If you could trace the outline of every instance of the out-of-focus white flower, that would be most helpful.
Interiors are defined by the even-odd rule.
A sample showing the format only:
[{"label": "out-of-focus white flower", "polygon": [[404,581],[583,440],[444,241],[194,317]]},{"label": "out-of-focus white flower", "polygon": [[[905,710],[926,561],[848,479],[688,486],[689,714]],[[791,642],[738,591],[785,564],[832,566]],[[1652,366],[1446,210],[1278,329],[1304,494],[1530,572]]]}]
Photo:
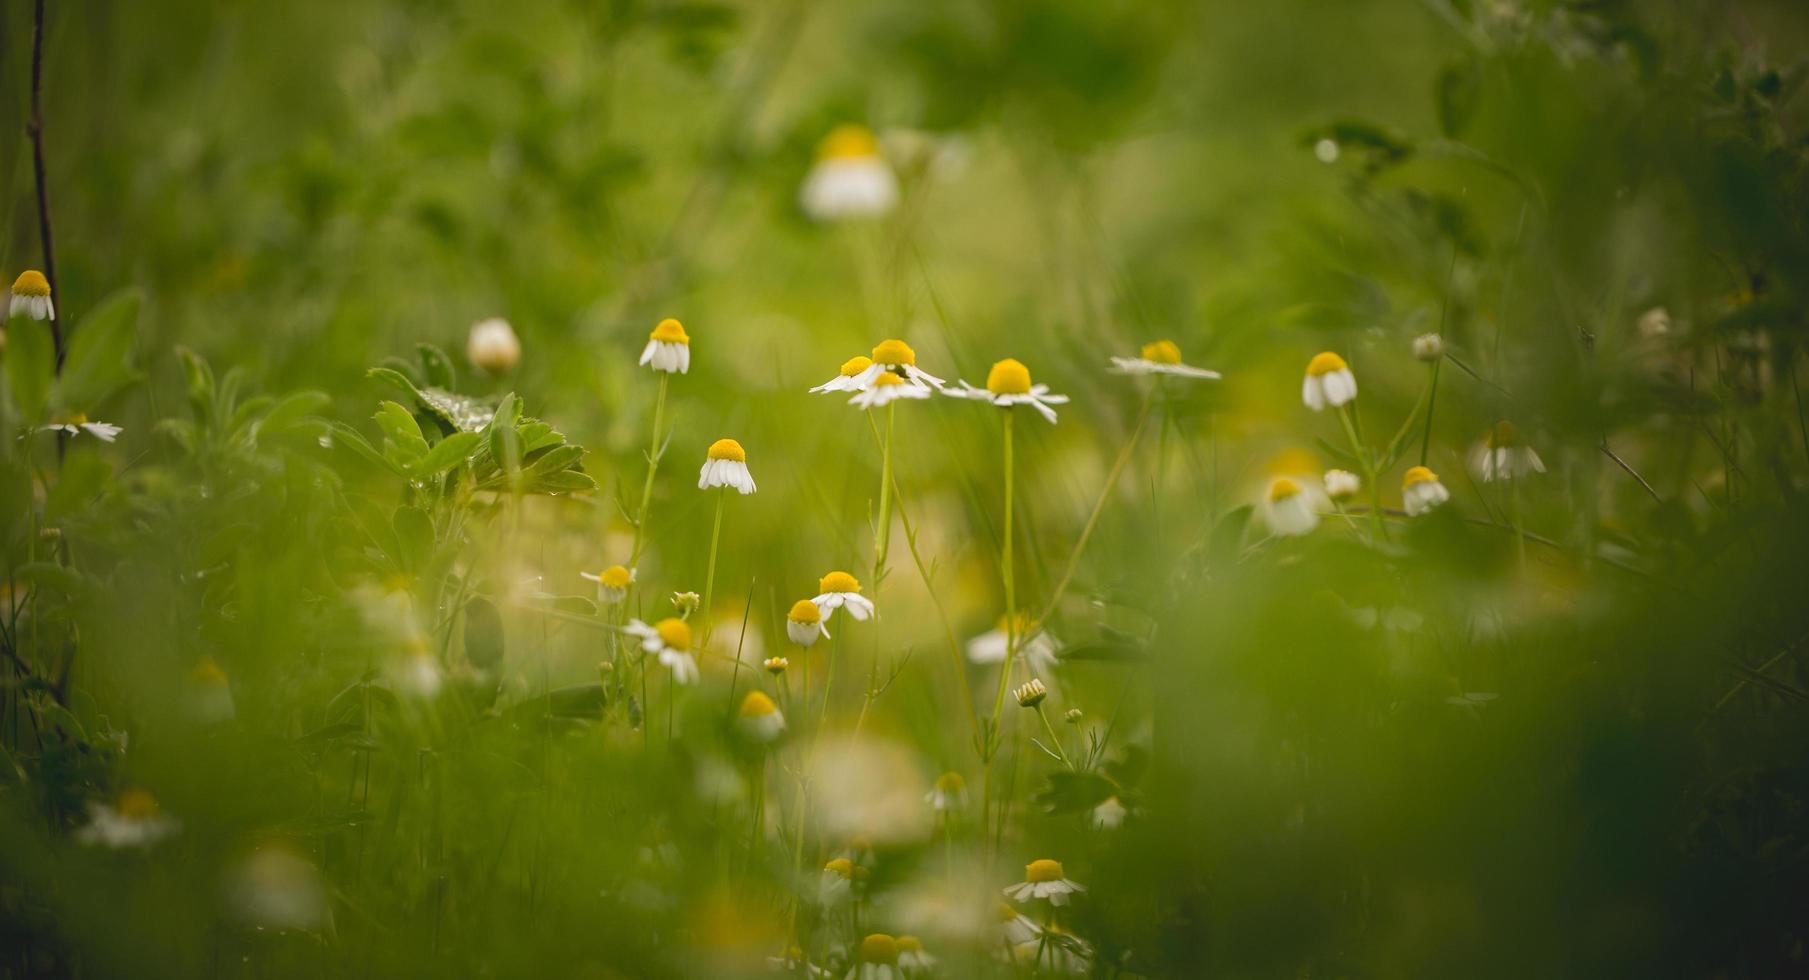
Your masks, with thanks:
[{"label": "out-of-focus white flower", "polygon": [[1008,409],[1016,405],[1027,405],[1034,409],[1052,424],[1057,423],[1057,414],[1051,406],[1065,404],[1070,400],[1067,395],[1050,394],[1047,384],[1032,384],[1029,368],[1015,359],[1008,358],[995,363],[989,372],[985,388],[976,388],[961,380],[961,389],[943,388],[943,394],[988,402],[999,407]]},{"label": "out-of-focus white flower", "polygon": [[1279,477],[1271,482],[1266,501],[1265,518],[1273,533],[1283,536],[1298,536],[1308,534],[1317,526],[1319,519],[1315,500],[1301,485],[1286,477]]},{"label": "out-of-focus white flower", "polygon": [[784,673],[789,669],[789,662],[788,658],[781,656],[766,658],[763,665],[767,672],[775,677]]},{"label": "out-of-focus white flower", "polygon": [[687,373],[690,362],[689,337],[680,321],[670,318],[663,320],[651,331],[648,342],[639,360],[641,366],[651,366],[653,370],[668,373]]},{"label": "out-of-focus white flower", "polygon": [[861,584],[849,573],[842,571],[833,571],[819,579],[820,594],[811,600],[824,615],[823,632],[827,636],[826,622],[837,608],[845,608],[848,614],[858,621],[864,621],[876,615],[876,608],[873,602],[861,594]]},{"label": "out-of-focus white flower", "polygon": [[1660,306],[1648,310],[1640,316],[1637,322],[1638,333],[1642,339],[1653,340],[1666,336],[1671,332],[1673,324],[1671,316],[1666,308]]},{"label": "out-of-focus white flower", "polygon": [[468,361],[481,370],[492,375],[500,375],[516,368],[521,356],[521,345],[518,337],[507,320],[500,318],[490,318],[475,323],[469,330],[466,352]]},{"label": "out-of-focus white flower", "polygon": [[890,372],[882,372],[874,378],[872,385],[850,398],[849,404],[862,409],[878,408],[901,399],[928,399],[931,395],[931,388],[908,383],[898,375]]},{"label": "out-of-focus white flower", "polygon": [[153,795],[141,789],[129,789],[121,793],[113,806],[90,802],[88,806],[90,821],[76,832],[76,839],[84,844],[102,846],[114,849],[145,848],[177,832],[179,823],[164,814]]},{"label": "out-of-focus white flower", "polygon": [[[1018,641],[1018,656],[1023,658],[1032,674],[1047,674],[1057,665],[1057,642],[1047,632],[1040,630],[1030,635],[1024,635],[1031,625],[1028,615],[1020,612],[1017,616]],[[987,665],[1002,663],[1007,657],[1009,641],[1006,617],[1001,616],[995,628],[972,637],[966,645],[967,658],[973,663]]]},{"label": "out-of-focus white flower", "polygon": [[1423,466],[1414,466],[1407,470],[1403,478],[1403,506],[1409,516],[1418,516],[1428,512],[1449,500],[1450,494],[1433,471]]},{"label": "out-of-focus white flower", "polygon": [[792,606],[787,615],[787,631],[789,639],[797,645],[808,648],[814,644],[820,636],[828,636],[823,610],[815,600],[800,600]]},{"label": "out-of-focus white flower", "polygon": [[1153,374],[1198,379],[1218,379],[1222,377],[1218,372],[1184,364],[1178,346],[1170,340],[1160,340],[1143,345],[1137,358],[1111,357],[1113,373],[1133,375]]},{"label": "out-of-focus white flower", "polygon": [[846,904],[851,898],[855,878],[860,870],[849,858],[839,857],[831,860],[826,863],[819,877],[819,903],[829,907],[835,907]]},{"label": "out-of-focus white flower", "polygon": [[902,975],[898,967],[900,950],[898,942],[892,935],[876,933],[866,936],[861,942],[856,963],[847,975],[847,980],[895,980]]},{"label": "out-of-focus white flower", "polygon": [[89,421],[85,414],[75,413],[65,416],[50,424],[39,427],[37,431],[44,432],[59,431],[71,436],[85,433],[108,443],[114,442],[119,434],[123,431],[122,427],[109,423]]},{"label": "out-of-focus white flower", "polygon": [[1313,411],[1321,411],[1327,407],[1339,407],[1353,400],[1357,395],[1357,385],[1353,374],[1342,357],[1333,352],[1321,352],[1312,358],[1308,365],[1303,383],[1302,396],[1304,404]]},{"label": "out-of-focus white flower", "polygon": [[312,863],[281,846],[268,846],[257,851],[233,867],[226,876],[225,893],[230,912],[247,925],[274,930],[317,931],[329,922],[330,916],[325,889],[318,870]]},{"label": "out-of-focus white flower", "polygon": [[700,675],[692,653],[693,637],[689,625],[682,619],[666,618],[651,626],[638,619],[631,619],[624,629],[630,634],[640,639],[643,651],[657,656],[659,662],[670,670],[675,681],[681,684],[694,684]]},{"label": "out-of-focus white flower", "polygon": [[825,978],[833,976],[829,971],[821,967],[808,963],[804,951],[799,947],[794,945],[786,948],[781,954],[767,957],[766,964],[770,972],[788,976],[800,976],[814,978]]},{"label": "out-of-focus white flower", "polygon": [[1324,475],[1323,481],[1325,490],[1330,499],[1341,502],[1356,496],[1361,488],[1361,480],[1356,474],[1340,469],[1330,469]]},{"label": "out-of-focus white flower", "polygon": [[44,274],[37,270],[24,270],[12,284],[10,296],[9,318],[23,315],[36,320],[49,320],[55,317],[50,285]]},{"label": "out-of-focus white flower", "polygon": [[1060,862],[1049,859],[1038,859],[1026,865],[1026,881],[1004,888],[1004,895],[1018,902],[1046,899],[1055,906],[1066,905],[1073,894],[1085,891],[1085,887],[1067,878]]},{"label": "out-of-focus white flower", "polygon": [[1441,335],[1434,333],[1428,333],[1415,338],[1412,344],[1412,351],[1415,358],[1420,361],[1429,363],[1438,361],[1443,355],[1443,343]]},{"label": "out-of-focus white flower", "polygon": [[691,591],[676,591],[669,597],[679,618],[688,620],[701,604],[701,598],[698,593]]},{"label": "out-of-focus white flower", "polygon": [[700,470],[699,489],[726,487],[734,488],[744,496],[756,492],[756,486],[747,466],[745,450],[736,440],[723,438],[708,446],[706,462]]},{"label": "out-of-focus white flower", "polygon": [[937,963],[937,959],[926,952],[921,941],[916,936],[901,935],[896,938],[897,956],[897,965],[906,977],[913,978],[928,975],[933,971]]},{"label": "out-of-focus white flower", "polygon": [[824,383],[809,389],[811,393],[855,392],[864,390],[866,385],[861,379],[872,365],[872,360],[865,356],[856,356],[843,363],[837,376]]},{"label": "out-of-focus white flower", "polygon": [[945,382],[940,378],[925,372],[917,366],[916,356],[913,348],[902,340],[888,338],[874,347],[868,366],[855,376],[855,390],[863,390],[871,386],[882,373],[891,373],[918,387],[931,387],[942,388]]},{"label": "out-of-focus white flower", "polygon": [[947,813],[962,810],[967,806],[967,792],[964,778],[959,772],[947,771],[938,777],[931,791],[925,796],[925,800],[937,813]]},{"label": "out-of-focus white flower", "polygon": [[1335,163],[1339,159],[1340,153],[1340,147],[1337,141],[1329,138],[1322,138],[1315,142],[1313,150],[1315,157],[1321,162],[1327,164]]},{"label": "out-of-focus white flower", "polygon": [[998,920],[1001,934],[1005,945],[1015,947],[1024,943],[1033,942],[1044,932],[1042,927],[1008,903],[1001,901],[998,905]]},{"label": "out-of-focus white flower", "polygon": [[1536,473],[1545,473],[1544,464],[1536,452],[1524,443],[1516,427],[1510,422],[1502,421],[1492,428],[1473,448],[1470,455],[1471,470],[1483,482],[1517,479]]},{"label": "out-of-focus white flower", "polygon": [[814,220],[826,222],[877,217],[886,214],[896,205],[899,194],[897,179],[890,166],[880,154],[878,144],[870,130],[858,125],[842,125],[835,129],[819,144],[816,161],[806,177],[800,193],[800,204],[805,213]]},{"label": "out-of-focus white flower", "polygon": [[207,724],[213,724],[229,720],[235,716],[235,705],[227,676],[211,657],[203,657],[189,673],[187,688],[187,696],[191,715],[197,720]]},{"label": "out-of-focus white flower", "polygon": [[1100,829],[1114,829],[1121,826],[1128,812],[1116,796],[1107,799],[1093,808],[1090,815],[1090,819],[1093,826]]},{"label": "out-of-focus white flower", "polygon": [[777,739],[785,729],[784,717],[772,699],[762,691],[752,690],[745,696],[739,711],[738,725],[743,732],[755,741],[769,743]]},{"label": "out-of-focus white flower", "polygon": [[443,678],[440,662],[424,643],[410,645],[408,649],[393,659],[387,669],[391,686],[400,693],[424,701],[433,699],[439,692]]},{"label": "out-of-focus white flower", "polygon": [[597,600],[604,605],[615,605],[625,600],[629,586],[636,580],[634,571],[621,565],[612,565],[598,573],[580,572],[581,577],[597,584]]},{"label": "out-of-focus white flower", "polygon": [[812,785],[825,787],[824,791],[812,794],[811,811],[822,839],[841,840],[865,839],[872,846],[904,845],[923,841],[933,828],[932,812],[922,805],[927,786],[922,776],[920,759],[914,750],[890,741],[872,737],[818,741],[807,775]]}]

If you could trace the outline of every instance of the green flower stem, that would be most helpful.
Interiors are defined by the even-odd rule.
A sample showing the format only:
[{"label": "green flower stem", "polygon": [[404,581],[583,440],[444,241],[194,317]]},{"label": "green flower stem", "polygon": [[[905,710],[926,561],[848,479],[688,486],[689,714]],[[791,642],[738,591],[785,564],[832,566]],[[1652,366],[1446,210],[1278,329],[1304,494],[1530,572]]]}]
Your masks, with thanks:
[{"label": "green flower stem", "polygon": [[1016,620],[1015,585],[1013,562],[1014,457],[1013,442],[1013,413],[1007,408],[1003,430],[1004,505],[1001,567],[1006,606],[1007,655],[1002,664],[1000,679],[992,715],[993,728],[996,732],[1017,649],[1018,633]]},{"label": "green flower stem", "polygon": [[[889,533],[893,495],[893,472],[892,457],[896,401],[887,404],[887,418],[885,432],[881,444],[882,469],[879,507],[875,535],[873,571],[869,583],[871,591],[870,598],[877,602],[885,571],[885,565],[889,547]],[[856,734],[860,732],[876,694],[881,637],[880,630],[873,630],[874,643],[866,690],[855,728]],[[870,424],[872,413],[868,412]]]},{"label": "green flower stem", "polygon": [[1363,466],[1371,497],[1370,513],[1372,526],[1372,543],[1378,545],[1387,539],[1382,513],[1381,494],[1375,461],[1358,436],[1347,402],[1337,407],[1338,416],[1352,447],[1354,456]]},{"label": "green flower stem", "polygon": [[661,439],[670,377],[669,373],[661,372],[654,413],[652,437],[647,456],[649,465],[645,479],[640,504],[635,516],[634,541],[628,566],[632,571],[637,565],[646,541],[645,534],[655,477],[663,454]]},{"label": "green flower stem", "polygon": [[727,488],[723,487],[716,490],[717,498],[706,575],[705,589],[699,609],[703,622],[700,641],[698,645],[700,654],[707,646],[713,622],[712,607],[713,584],[715,575]]},{"label": "green flower stem", "polygon": [[1067,755],[1059,737],[1056,733],[1048,719],[1045,710],[1042,705],[1038,704],[1035,710],[1044,728],[1050,739],[1051,744],[1065,766],[1071,770],[1075,770],[1076,766]]}]

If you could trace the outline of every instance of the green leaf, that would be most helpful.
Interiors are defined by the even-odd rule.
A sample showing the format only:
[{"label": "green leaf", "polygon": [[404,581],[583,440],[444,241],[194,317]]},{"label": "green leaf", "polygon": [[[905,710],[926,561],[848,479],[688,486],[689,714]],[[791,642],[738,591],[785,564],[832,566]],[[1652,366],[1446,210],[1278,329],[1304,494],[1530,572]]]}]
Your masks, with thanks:
[{"label": "green leaf", "polygon": [[330,419],[327,424],[333,446],[347,450],[385,470],[402,475],[401,469],[379,452],[356,430],[344,423]]},{"label": "green leaf", "polygon": [[521,457],[521,440],[515,426],[520,410],[520,400],[515,394],[506,395],[498,406],[489,425],[489,446],[492,458],[509,483],[513,484],[520,469]]},{"label": "green leaf", "polygon": [[330,403],[330,399],[324,392],[305,390],[290,395],[280,400],[265,414],[258,427],[260,433],[282,433],[292,428],[299,422],[324,408]]},{"label": "green leaf", "polygon": [[1051,814],[1069,814],[1090,810],[1114,795],[1114,788],[1109,780],[1094,773],[1056,770],[1050,773],[1046,787],[1034,795],[1034,801]]},{"label": "green leaf", "polygon": [[6,324],[5,366],[14,406],[25,423],[32,426],[41,423],[47,402],[54,370],[54,350],[48,324],[18,316]]},{"label": "green leaf", "polygon": [[460,431],[448,436],[432,446],[424,457],[414,463],[413,472],[418,477],[432,477],[461,464],[478,450],[483,441],[483,436],[479,433]]},{"label": "green leaf", "polygon": [[421,391],[408,377],[401,372],[391,368],[377,367],[367,370],[367,377],[389,384],[416,400],[421,399]]},{"label": "green leaf", "polygon": [[416,348],[422,364],[424,378],[429,386],[449,390],[455,387],[455,375],[452,363],[446,354],[437,346],[427,343],[417,343]]},{"label": "green leaf", "polygon": [[523,473],[524,480],[531,481],[545,477],[566,469],[578,462],[583,454],[583,449],[577,446],[565,445],[550,450],[529,461]]},{"label": "green leaf", "polygon": [[417,422],[410,411],[398,403],[390,401],[382,401],[374,417],[388,439],[385,455],[391,457],[392,461],[405,468],[412,466],[427,454],[428,447]]},{"label": "green leaf", "polygon": [[495,668],[502,663],[505,651],[505,634],[500,616],[494,605],[485,599],[478,597],[468,601],[465,608],[464,635],[464,647],[466,658],[475,666],[485,669]]},{"label": "green leaf", "polygon": [[538,479],[533,486],[526,488],[531,492],[552,494],[559,493],[594,492],[599,489],[594,479],[587,474],[573,470],[563,470]]},{"label": "green leaf", "polygon": [[111,295],[71,329],[64,369],[56,387],[55,405],[64,410],[86,412],[94,410],[108,397],[139,377],[133,366],[136,347],[136,327],[142,299],[137,290],[124,290]]},{"label": "green leaf", "polygon": [[429,388],[417,392],[418,400],[427,410],[459,431],[478,432],[488,425],[493,415],[493,410],[485,401],[436,388]]},{"label": "green leaf", "polygon": [[414,572],[424,567],[433,554],[435,545],[435,534],[431,518],[420,508],[405,506],[395,512],[392,522],[399,546],[399,560],[405,571]]},{"label": "green leaf", "polygon": [[215,378],[210,366],[202,357],[190,349],[178,347],[177,353],[183,364],[186,389],[192,410],[198,420],[204,423],[210,417],[216,390]]}]

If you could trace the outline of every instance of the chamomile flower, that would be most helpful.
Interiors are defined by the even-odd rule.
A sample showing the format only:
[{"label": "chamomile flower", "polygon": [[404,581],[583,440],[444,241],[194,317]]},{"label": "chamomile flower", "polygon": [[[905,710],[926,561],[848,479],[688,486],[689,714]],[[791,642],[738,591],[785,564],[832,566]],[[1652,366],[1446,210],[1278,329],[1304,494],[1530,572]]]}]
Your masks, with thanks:
[{"label": "chamomile flower", "polygon": [[916,936],[901,935],[896,938],[897,956],[897,965],[906,977],[914,977],[926,975],[933,971],[937,963],[936,959],[924,950],[922,942]]},{"label": "chamomile flower", "polygon": [[1418,516],[1426,513],[1449,500],[1450,494],[1433,471],[1423,466],[1413,466],[1404,474],[1402,491],[1404,508],[1409,516]]},{"label": "chamomile flower", "polygon": [[776,677],[786,672],[789,668],[789,659],[780,655],[766,659],[763,664],[765,670],[770,674]]},{"label": "chamomile flower", "polygon": [[1113,373],[1132,375],[1163,375],[1196,379],[1218,379],[1222,377],[1218,372],[1183,364],[1178,346],[1170,340],[1159,340],[1143,345],[1137,358],[1115,356],[1111,358]]},{"label": "chamomile flower", "polygon": [[604,605],[616,605],[625,600],[629,587],[635,580],[635,572],[620,564],[611,566],[598,573],[580,572],[582,578],[597,583],[597,600]]},{"label": "chamomile flower", "polygon": [[917,368],[915,351],[901,339],[886,339],[873,348],[870,363],[856,378],[856,382],[861,390],[871,386],[882,373],[892,373],[919,387],[933,386],[940,389],[945,383],[942,379]]},{"label": "chamomile flower", "polygon": [[875,377],[871,386],[857,393],[849,400],[849,404],[864,409],[881,407],[900,399],[928,399],[931,395],[931,389],[907,382],[897,374],[883,372]]},{"label": "chamomile flower", "polygon": [[1042,927],[1008,903],[1001,901],[998,905],[997,915],[1001,935],[1005,944],[1015,947],[1025,943],[1033,942],[1044,932]]},{"label": "chamomile flower", "polygon": [[1502,421],[1492,428],[1473,448],[1470,455],[1470,467],[1478,478],[1485,482],[1523,478],[1531,474],[1545,472],[1543,461],[1533,449],[1525,444],[1516,427],[1510,422]]},{"label": "chamomile flower", "polygon": [[1361,480],[1356,474],[1340,469],[1330,469],[1324,475],[1323,481],[1325,490],[1330,499],[1341,502],[1356,496],[1361,488]]},{"label": "chamomile flower", "polygon": [[778,738],[785,729],[784,717],[770,696],[759,690],[753,690],[746,695],[739,709],[738,726],[743,733],[758,742],[769,743]]},{"label": "chamomile flower", "polygon": [[500,375],[514,369],[519,362],[522,348],[519,339],[507,320],[500,318],[489,318],[474,324],[469,330],[466,352],[468,361],[479,369],[491,375]]},{"label": "chamomile flower", "polygon": [[76,413],[64,416],[48,425],[39,427],[37,431],[43,432],[58,431],[73,436],[85,433],[108,443],[114,442],[119,434],[123,431],[122,427],[109,423],[89,421],[85,414]]},{"label": "chamomile flower", "polygon": [[1046,935],[1032,941],[1018,944],[1012,948],[1012,957],[1017,963],[1028,966],[1034,970],[1051,970],[1059,974],[1084,975],[1092,970],[1093,948],[1084,941],[1052,925]]},{"label": "chamomile flower", "polygon": [[689,338],[682,324],[676,319],[668,318],[661,321],[650,333],[648,342],[638,363],[664,373],[687,373],[690,362]]},{"label": "chamomile flower", "polygon": [[637,619],[631,619],[625,628],[628,633],[640,639],[643,652],[657,655],[658,661],[672,672],[673,679],[680,684],[694,683],[700,674],[692,652],[692,631],[684,619],[666,618],[652,626]]},{"label": "chamomile flower", "polygon": [[1279,477],[1271,482],[1266,496],[1265,518],[1274,534],[1285,536],[1296,536],[1308,534],[1318,525],[1319,517],[1313,496],[1298,483],[1288,477]]},{"label": "chamomile flower", "polygon": [[898,966],[900,950],[898,941],[890,935],[875,932],[862,939],[858,952],[858,961],[847,975],[848,980],[893,980],[901,976]]},{"label": "chamomile flower", "polygon": [[1057,420],[1056,412],[1050,406],[1069,402],[1068,396],[1049,393],[1047,385],[1033,384],[1027,367],[1015,359],[1008,358],[995,363],[989,371],[985,388],[975,388],[962,380],[960,389],[944,389],[944,394],[984,401],[1008,409],[1016,405],[1029,405],[1053,425]]},{"label": "chamomile flower", "polygon": [[866,386],[860,379],[873,363],[872,359],[865,356],[857,356],[844,362],[838,375],[827,382],[809,389],[810,393],[856,392],[864,390]]},{"label": "chamomile flower", "polygon": [[55,315],[49,282],[43,273],[37,270],[25,270],[16,279],[11,288],[9,318],[23,315],[36,320],[54,319]]},{"label": "chamomile flower", "polygon": [[1121,826],[1128,812],[1127,808],[1121,803],[1117,797],[1113,795],[1090,810],[1090,821],[1096,829],[1114,829]]},{"label": "chamomile flower", "polygon": [[1316,412],[1329,407],[1340,407],[1357,397],[1357,385],[1353,374],[1343,358],[1333,352],[1321,352],[1312,358],[1307,368],[1302,391],[1303,401],[1308,408]]},{"label": "chamomile flower", "polygon": [[716,441],[708,447],[706,461],[700,471],[699,489],[732,487],[744,496],[756,492],[756,486],[747,467],[745,450],[736,440],[724,438]]},{"label": "chamomile flower", "polygon": [[1034,677],[1014,690],[1014,697],[1020,706],[1026,708],[1034,708],[1041,704],[1047,698],[1048,692],[1046,686],[1038,679]]},{"label": "chamomile flower", "polygon": [[[1056,641],[1046,632],[1039,630],[1033,634],[1025,635],[1031,624],[1029,615],[1020,612],[1017,616],[1018,644],[1018,656],[1022,658],[1033,674],[1050,672],[1056,664]],[[995,629],[973,636],[966,645],[966,654],[971,663],[986,665],[1002,663],[1007,657],[1009,640],[1006,617],[1000,616]]]},{"label": "chamomile flower", "polygon": [[1430,363],[1440,360],[1443,353],[1443,339],[1438,333],[1428,333],[1415,338],[1412,343],[1413,356],[1421,362]]},{"label": "chamomile flower", "polygon": [[139,789],[129,789],[121,793],[114,806],[89,803],[90,822],[76,832],[76,839],[84,844],[99,845],[114,849],[139,848],[147,847],[175,833],[179,827],[176,821],[164,814],[156,800],[149,792]]},{"label": "chamomile flower", "polygon": [[964,777],[958,772],[950,771],[944,773],[937,778],[931,791],[925,796],[925,800],[937,813],[946,813],[966,809],[968,798]]},{"label": "chamomile flower", "polygon": [[1057,861],[1049,859],[1037,859],[1026,866],[1026,881],[1005,888],[1004,893],[1007,897],[1020,902],[1046,898],[1053,906],[1067,905],[1071,895],[1087,890],[1081,885],[1066,878],[1062,865]]},{"label": "chamomile flower", "polygon": [[800,600],[792,606],[787,615],[787,633],[792,642],[803,647],[812,646],[820,636],[828,636],[825,620],[824,608],[820,606],[816,600]]},{"label": "chamomile flower", "polygon": [[889,212],[896,204],[899,196],[897,179],[891,167],[880,154],[877,140],[866,127],[850,124],[836,127],[819,143],[816,161],[807,176],[800,192],[800,206],[812,220],[826,222],[877,217]]},{"label": "chamomile flower", "polygon": [[828,970],[813,964],[809,964],[803,951],[799,946],[793,945],[786,948],[782,954],[766,957],[766,964],[771,972],[785,975],[818,978],[833,976]]},{"label": "chamomile flower", "polygon": [[833,907],[845,904],[851,899],[857,868],[849,858],[838,857],[830,860],[825,865],[819,877],[819,900],[822,905]]},{"label": "chamomile flower", "polygon": [[826,622],[837,608],[845,608],[848,614],[858,621],[864,621],[876,615],[874,603],[861,594],[861,583],[846,571],[832,571],[820,579],[820,594],[811,600],[823,614],[825,635],[827,635]]},{"label": "chamomile flower", "polygon": [[211,657],[203,657],[188,674],[187,697],[190,714],[198,721],[211,724],[229,720],[235,716],[235,705],[227,676]]}]

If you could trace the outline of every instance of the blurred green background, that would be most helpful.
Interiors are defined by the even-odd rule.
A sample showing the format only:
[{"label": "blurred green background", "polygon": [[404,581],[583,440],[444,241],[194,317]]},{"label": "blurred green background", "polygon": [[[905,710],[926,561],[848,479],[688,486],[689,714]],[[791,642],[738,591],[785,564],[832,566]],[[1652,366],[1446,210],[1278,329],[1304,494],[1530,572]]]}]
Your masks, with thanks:
[{"label": "blurred green background", "polygon": [[[913,912],[945,876],[994,891],[1048,855],[1091,889],[1071,916],[1101,976],[1791,976],[1809,970],[1809,761],[1805,761],[1809,447],[1795,364],[1809,320],[1808,9],[1794,2],[913,2],[131,3],[49,2],[43,113],[61,317],[74,329],[115,290],[137,289],[136,384],[86,412],[127,428],[116,444],[9,444],[6,464],[9,682],[0,881],[0,976],[744,976],[791,940],[787,909],[802,891],[783,836],[752,843],[746,761],[725,724],[736,636],[749,664],[785,649],[783,612],[834,568],[867,577],[879,458],[860,414],[808,389],[887,336],[911,341],[924,369],[975,383],[1008,355],[1072,400],[1057,426],[1017,419],[1019,591],[1042,607],[1137,416],[1142,384],[1106,373],[1107,358],[1165,337],[1223,382],[1167,387],[1050,627],[1068,646],[1050,709],[1080,708],[1120,775],[1150,761],[1124,828],[1096,831],[1022,740],[1010,741],[1011,829],[999,851],[908,830],[876,843],[873,922],[916,922],[952,977],[999,972],[984,945]],[[378,523],[411,496],[377,466],[317,444],[317,427],[236,438],[229,398],[321,391],[306,413],[363,430],[388,390],[364,372],[425,342],[450,351],[466,394],[515,394],[578,446],[598,489],[492,513],[400,577],[430,611],[429,572],[460,571],[502,614],[494,692],[422,713],[386,694],[380,668],[396,651]],[[555,716],[548,693],[596,684],[608,635],[554,615],[546,595],[589,595],[577,573],[626,559],[657,380],[635,363],[649,329],[670,315],[691,332],[693,366],[671,386],[672,441],[656,485],[636,612],[662,617],[671,591],[703,591],[713,501],[690,478],[712,440],[740,439],[762,492],[729,502],[715,584],[716,651],[669,744],[616,701],[597,718]],[[1358,373],[1365,430],[1392,432],[1421,392],[1411,338],[1440,331],[1447,351],[1425,453],[1455,499],[1376,550],[1333,520],[1308,539],[1268,540],[1252,513],[1270,476],[1337,466],[1338,424],[1300,405],[1300,370],[1317,350],[1339,351]],[[1003,614],[998,412],[944,398],[899,409],[896,473],[942,608],[963,640]],[[867,724],[913,802],[944,769],[981,779],[932,594],[895,540],[877,628],[841,623],[839,728],[851,722],[870,649],[904,665]],[[815,224],[797,204],[819,140],[844,122],[871,127],[902,182],[899,207],[875,222]],[[27,127],[32,5],[12,3],[0,21],[7,225],[5,275],[41,264]],[[331,910],[329,922],[271,935],[233,921],[246,854],[290,854]],[[157,847],[121,855],[74,842],[87,803],[146,786],[182,829]],[[1549,470],[1508,495],[1466,474],[1469,448],[1501,419],[1525,432]],[[216,438],[185,446],[156,426],[192,411],[180,346],[212,363]],[[225,671],[237,710],[228,730],[195,726],[179,710],[200,657]],[[494,380],[464,364],[466,330],[496,315],[521,336],[520,368]],[[459,685],[478,658],[459,609],[440,609]],[[67,744],[35,737],[53,702],[82,724]],[[853,845],[828,825],[810,835],[806,868]],[[45,579],[45,527],[78,577]],[[996,672],[963,667],[989,703]]]}]

